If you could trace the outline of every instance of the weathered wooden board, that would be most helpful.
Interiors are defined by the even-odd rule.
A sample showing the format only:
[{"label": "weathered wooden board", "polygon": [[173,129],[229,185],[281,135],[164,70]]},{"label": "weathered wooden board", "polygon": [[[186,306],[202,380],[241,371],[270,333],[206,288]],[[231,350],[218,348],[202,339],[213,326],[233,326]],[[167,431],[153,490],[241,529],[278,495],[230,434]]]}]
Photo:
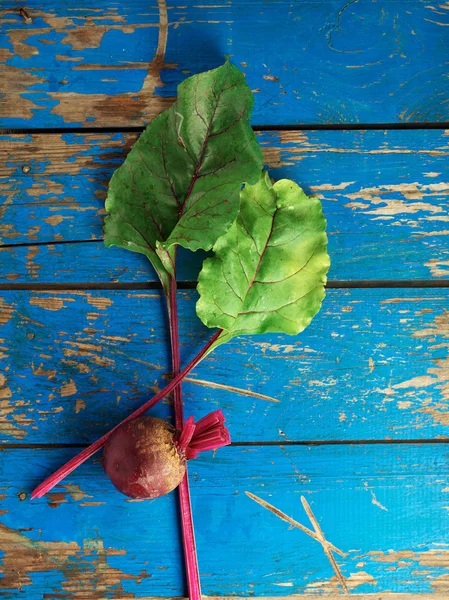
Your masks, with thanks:
[{"label": "weathered wooden board", "polygon": [[[299,499],[304,494],[327,539],[348,555],[335,558],[351,592],[373,593],[376,600],[382,591],[447,594],[449,590],[449,551],[447,546],[449,478],[447,474],[449,448],[441,443],[432,445],[287,447],[226,448],[190,462],[193,511],[195,516],[200,569],[204,594],[251,596],[282,596],[287,593],[338,593],[334,573],[319,543],[274,516],[244,495],[248,490],[271,503],[307,527],[312,528]],[[4,450],[0,465],[2,485],[2,509],[0,537],[4,577],[0,581],[0,590],[6,598],[18,596],[18,588],[30,600],[50,599],[133,598],[180,595],[185,592],[181,564],[175,494],[150,502],[131,502],[114,490],[102,471],[99,460],[83,465],[49,496],[38,501],[21,500],[45,475],[69,457],[73,450]]]},{"label": "weathered wooden board", "polygon": [[[447,351],[449,334],[449,300],[446,290],[329,289],[322,311],[301,336],[273,335],[241,337],[218,349],[193,371],[191,376],[207,384],[184,383],[186,411],[198,417],[220,406],[225,412],[234,441],[410,439],[444,437],[448,435],[449,364]],[[86,443],[98,437],[164,385],[169,364],[167,330],[163,301],[157,292],[129,291],[55,292],[1,291],[0,332],[1,414],[0,431],[2,441],[30,443]],[[180,292],[182,358],[186,363],[212,334],[203,327],[194,312],[195,291]],[[171,412],[167,402],[154,408],[154,414],[165,416]],[[238,394],[215,385],[238,387],[249,392]]]},{"label": "weathered wooden board", "polygon": [[95,126],[143,124],[171,102],[176,93],[176,85],[188,75],[218,66],[227,54],[242,68],[255,95],[254,124],[430,122],[449,121],[447,73],[449,11],[447,3],[434,4],[419,0],[348,1],[344,3],[333,0],[304,2],[239,0],[230,3],[205,0],[199,4],[189,0],[179,5],[154,0],[98,4],[92,0],[54,2],[32,0],[25,5],[31,24],[19,14],[20,4],[7,0],[2,3],[0,25],[4,40],[1,53],[2,76],[9,84],[2,89],[0,123],[6,127]]},{"label": "weathered wooden board", "polygon": [[[288,177],[298,181],[308,192],[321,195],[328,223],[329,249],[332,261],[330,280],[385,279],[441,279],[449,276],[449,218],[447,211],[449,188],[449,138],[446,131],[340,131],[263,133],[259,136],[271,174],[276,178]],[[135,139],[135,134],[99,134],[28,135],[3,136],[0,151],[2,155],[1,179],[0,238],[8,247],[0,249],[0,283],[33,283],[128,282],[155,279],[144,257],[118,249],[105,249],[101,241],[104,197],[108,181]],[[195,279],[202,258],[191,254],[181,261],[180,279]],[[27,173],[21,172],[24,165],[32,169]],[[82,240],[90,243],[74,244]]]}]

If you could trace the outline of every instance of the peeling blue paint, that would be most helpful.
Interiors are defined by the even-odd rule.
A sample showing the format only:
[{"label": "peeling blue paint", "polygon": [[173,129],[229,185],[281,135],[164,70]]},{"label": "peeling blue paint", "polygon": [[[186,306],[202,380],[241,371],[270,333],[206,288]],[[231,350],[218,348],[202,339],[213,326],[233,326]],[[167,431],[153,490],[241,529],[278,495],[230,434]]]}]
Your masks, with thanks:
[{"label": "peeling blue paint", "polygon": [[[169,32],[165,61],[177,67],[162,69],[163,86],[156,89],[155,96],[173,97],[187,69],[191,74],[219,66],[226,54],[245,71],[249,85],[256,90],[254,124],[367,123],[449,121],[446,80],[448,73],[446,61],[449,45],[446,29],[449,15],[417,0],[406,3],[397,0],[378,2],[352,2],[344,11],[337,1],[298,3],[283,2],[267,3],[239,0],[228,5],[206,0],[199,5],[168,6]],[[26,58],[15,56],[6,59],[6,64],[20,68],[45,80],[29,87],[26,97],[34,101],[33,90],[56,94],[69,92],[86,95],[104,94],[114,96],[141,92],[147,68],[133,68],[141,62],[149,63],[154,57],[157,45],[159,16],[156,1],[143,11],[126,2],[111,8],[111,14],[102,19],[90,10],[97,7],[91,0],[83,0],[77,4],[78,13],[74,13],[67,2],[42,4],[42,10],[52,16],[35,16],[32,25],[25,25],[14,11],[6,15],[2,30],[5,37],[4,47],[13,50],[11,35],[28,27],[31,36],[24,42],[37,49],[38,53]],[[35,111],[32,119],[5,117],[0,122],[3,127],[31,126],[40,127],[79,125],[68,112],[62,118],[47,105],[43,110]],[[60,60],[57,55],[82,60],[73,62]],[[114,116],[108,113],[109,123],[101,117],[102,125],[113,123]],[[104,36],[88,39],[105,27]],[[56,32],[52,26],[57,18],[61,19]],[[137,122],[149,121],[144,116],[137,115]],[[71,19],[74,25],[62,23],[64,18]],[[80,33],[75,42],[67,36]],[[33,34],[35,28],[45,29],[42,33]],[[79,70],[84,65],[93,65],[85,70]],[[108,69],[100,71],[94,65]]]}]

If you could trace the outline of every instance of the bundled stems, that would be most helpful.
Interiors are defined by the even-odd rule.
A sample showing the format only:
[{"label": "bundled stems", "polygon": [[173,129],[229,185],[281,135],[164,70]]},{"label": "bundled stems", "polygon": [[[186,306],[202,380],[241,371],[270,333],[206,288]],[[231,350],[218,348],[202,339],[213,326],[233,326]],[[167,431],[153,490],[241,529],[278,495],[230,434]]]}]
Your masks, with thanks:
[{"label": "bundled stems", "polygon": [[206,415],[196,423],[193,423],[193,417],[189,417],[185,423],[182,433],[177,446],[184,450],[186,459],[189,460],[196,458],[201,452],[209,450],[214,450],[230,444],[231,442],[229,431],[225,425],[225,419],[221,409],[212,412]]},{"label": "bundled stems", "polygon": [[[192,361],[181,371],[180,366],[180,353],[177,299],[176,295],[177,289],[175,275],[170,279],[170,288],[167,297],[170,327],[170,335],[172,354],[172,366],[174,377],[167,387],[149,401],[144,404],[115,427],[69,461],[38,486],[32,493],[31,498],[39,498],[43,496],[81,464],[103,447],[110,436],[119,426],[142,415],[170,392],[174,390],[175,426],[181,433],[180,440],[191,458],[197,455],[196,448],[189,449],[188,445],[195,430],[193,423],[193,418],[188,420],[185,432],[181,381],[198,363],[204,357],[220,335],[223,330],[218,330]],[[186,473],[179,487],[179,492],[185,561],[189,595],[190,600],[201,600],[201,591],[193,523],[187,469]],[[207,448],[209,442],[216,443],[215,437],[220,437],[220,445],[223,445],[220,435],[216,431],[215,423],[208,422],[215,419],[219,421],[223,417],[211,416],[200,428],[199,435],[195,445],[200,451]],[[207,430],[201,437],[202,429]]]},{"label": "bundled stems", "polygon": [[178,375],[174,377],[168,385],[155,396],[133,412],[116,426],[61,467],[40,484],[32,493],[31,498],[40,498],[66,477],[80,465],[102,448],[112,433],[120,426],[126,422],[139,417],[147,411],[176,388],[182,380],[186,377],[208,352],[223,331],[220,329],[213,335],[209,341]]},{"label": "bundled stems", "polygon": [[[190,600],[201,600],[201,590],[192,512],[187,467],[185,474],[179,486],[179,494],[184,554],[189,596]],[[170,283],[170,291],[168,301],[168,309],[169,315],[173,373],[175,377],[180,374],[180,352],[178,318],[177,302],[176,291],[177,293],[176,277],[172,276]],[[183,432],[184,428],[183,402],[182,395],[182,384],[180,383],[174,390],[174,401],[175,425],[178,430]]]}]

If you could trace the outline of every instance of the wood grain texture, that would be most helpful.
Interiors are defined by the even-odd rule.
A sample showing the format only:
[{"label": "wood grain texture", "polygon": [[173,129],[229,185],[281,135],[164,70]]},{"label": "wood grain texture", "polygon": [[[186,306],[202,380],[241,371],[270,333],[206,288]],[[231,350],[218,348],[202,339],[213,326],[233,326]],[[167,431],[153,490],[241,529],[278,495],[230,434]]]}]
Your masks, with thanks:
[{"label": "wood grain texture", "polygon": [[[353,290],[329,290],[321,312],[301,336],[273,335],[239,337],[216,350],[191,373],[202,384],[184,383],[186,411],[198,417],[215,408],[223,408],[234,442],[394,439],[418,439],[448,436],[449,364],[447,354],[449,331],[449,305],[446,290]],[[130,291],[54,292],[5,291],[0,293],[1,409],[0,432],[2,441],[29,443],[88,443],[95,439],[164,385],[169,364],[166,316],[162,299],[157,292]],[[183,363],[189,361],[211,335],[194,314],[195,291],[179,293]],[[154,415],[167,416],[170,410],[168,400],[154,408]],[[240,388],[242,393],[226,390],[226,386]]]},{"label": "wood grain texture", "polygon": [[[449,187],[449,138],[446,131],[359,131],[271,132],[258,135],[271,175],[277,179],[285,177],[295,180],[309,193],[321,196],[328,225],[329,247],[332,263],[329,279],[336,280],[381,279],[443,279],[449,277],[449,218],[447,214]],[[105,194],[111,174],[121,163],[136,137],[132,134],[97,134],[31,135],[2,136],[0,239],[7,248],[0,248],[0,283],[141,282],[156,278],[144,257],[115,248],[105,249],[101,241]],[[203,256],[182,254],[179,277],[184,280],[195,279]],[[28,174],[21,171],[24,166],[30,166]]]},{"label": "wood grain texture", "polygon": [[144,123],[169,105],[176,93],[176,85],[188,75],[219,66],[226,54],[244,71],[256,97],[254,124],[430,122],[449,121],[447,66],[449,14],[446,3],[432,4],[419,0],[345,1],[330,0],[305,2],[238,0],[231,3],[205,0],[199,4],[189,0],[179,5],[157,0],[98,4],[92,0],[79,0],[75,6],[68,0],[57,2],[32,0],[25,5],[32,23],[26,23],[19,13],[20,4],[7,0],[1,4],[0,25],[4,40],[1,52],[2,79],[7,79],[9,85],[2,90],[0,124],[5,127],[125,126]]},{"label": "wood grain texture", "polygon": [[[283,596],[287,593],[338,594],[334,574],[320,544],[297,529],[293,529],[244,495],[248,491],[262,497],[310,528],[309,521],[301,505],[300,496],[305,495],[327,539],[348,554],[336,559],[352,593],[372,593],[375,600],[384,591],[443,595],[449,591],[449,555],[446,532],[449,526],[447,468],[448,448],[444,445],[406,446],[357,446],[225,448],[190,462],[193,510],[196,520],[198,551],[203,588],[206,595]],[[20,500],[41,478],[69,457],[73,450],[9,450],[1,453],[2,513],[0,528],[0,551],[4,554],[0,590],[5,598],[19,596],[19,587],[29,600],[62,598],[78,600],[180,596],[184,593],[174,494],[151,502],[131,502],[114,490],[97,460],[84,465],[48,496],[38,501]]]},{"label": "wood grain texture", "polygon": [[[273,335],[234,340],[207,358],[184,384],[187,412],[198,417],[215,408],[224,408],[235,445],[191,462],[190,472],[203,591],[208,597],[341,598],[341,590],[321,545],[252,502],[243,492],[251,491],[311,528],[299,498],[305,495],[327,539],[348,554],[337,562],[353,598],[367,600],[444,600],[449,593],[447,444],[343,444],[351,440],[446,439],[449,422],[449,301],[445,290],[343,290],[329,290],[322,312],[300,337]],[[105,3],[31,0],[21,17],[18,3],[6,0],[0,9],[0,78],[0,127],[14,128],[142,126],[173,102],[177,84],[191,74],[220,65],[226,53],[244,71],[255,96],[254,125],[260,125],[417,123],[449,121],[448,87],[449,5],[414,0],[274,2],[246,1],[168,4],[163,0]],[[0,598],[25,597],[30,600],[126,600],[185,595],[176,494],[151,502],[130,502],[115,491],[102,472],[99,457],[83,465],[45,499],[29,502],[31,488],[78,451],[73,448],[26,448],[27,444],[89,443],[166,383],[169,360],[165,309],[158,291],[80,291],[0,291],[0,568]],[[273,178],[289,177],[322,198],[328,222],[332,280],[440,280],[449,279],[448,133],[425,131],[280,131],[258,134]],[[0,284],[133,284],[155,280],[144,257],[102,245],[103,204],[109,178],[131,147],[138,134],[102,133],[0,136]],[[210,335],[194,315],[194,291],[180,292],[182,358],[187,361]],[[180,252],[180,280],[195,281],[202,257]],[[169,398],[152,412],[170,418]],[[306,441],[340,442],[332,445],[306,446]]]}]

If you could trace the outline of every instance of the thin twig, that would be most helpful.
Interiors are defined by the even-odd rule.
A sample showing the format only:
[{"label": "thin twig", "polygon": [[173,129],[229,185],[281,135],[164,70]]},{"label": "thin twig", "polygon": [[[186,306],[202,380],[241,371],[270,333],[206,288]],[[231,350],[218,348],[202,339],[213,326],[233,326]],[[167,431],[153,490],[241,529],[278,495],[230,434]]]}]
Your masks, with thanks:
[{"label": "thin twig", "polygon": [[[271,512],[281,519],[287,522],[305,533],[312,538],[322,544],[322,542],[319,536],[311,530],[292,518],[287,515],[275,507],[259,497],[249,492],[244,492],[247,496],[259,504],[263,507]],[[342,551],[340,550],[332,544],[328,542],[326,542],[329,546],[329,548],[344,558],[347,555]]]},{"label": "thin twig", "polygon": [[199,379],[189,377],[185,377],[184,381],[193,383],[198,385],[215,389],[219,389],[250,397],[253,397],[259,399],[276,403],[280,402],[278,399],[255,392],[232,386],[217,383]]},{"label": "thin twig", "polygon": [[312,510],[305,497],[301,495],[301,502],[308,517],[312,524],[325,553],[329,560],[337,578],[340,584],[348,596],[350,595],[346,582],[334,557],[331,550],[331,546],[325,538],[320,526],[312,511]]}]

